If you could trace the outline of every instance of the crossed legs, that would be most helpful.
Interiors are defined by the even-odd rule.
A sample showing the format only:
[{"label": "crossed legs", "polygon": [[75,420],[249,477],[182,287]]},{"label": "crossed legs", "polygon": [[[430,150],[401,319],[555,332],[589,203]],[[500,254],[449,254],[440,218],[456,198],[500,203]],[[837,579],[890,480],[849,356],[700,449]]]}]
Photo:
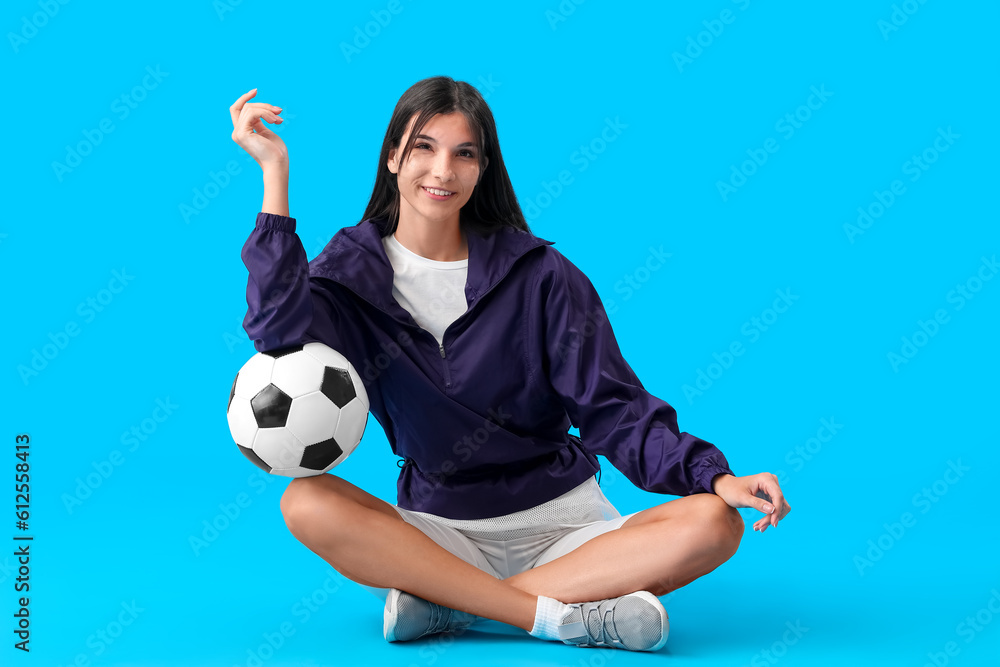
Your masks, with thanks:
[{"label": "crossed legs", "polygon": [[533,626],[538,595],[569,603],[602,600],[641,590],[662,596],[708,573],[730,558],[737,549],[745,527],[740,514],[714,494],[698,494],[673,500],[635,514],[618,529],[593,538],[568,554],[501,581],[450,553],[400,517],[393,507],[337,476],[327,474],[292,480],[281,499],[281,510],[291,534],[343,575],[360,584],[382,588],[396,588],[441,605],[530,630]]}]

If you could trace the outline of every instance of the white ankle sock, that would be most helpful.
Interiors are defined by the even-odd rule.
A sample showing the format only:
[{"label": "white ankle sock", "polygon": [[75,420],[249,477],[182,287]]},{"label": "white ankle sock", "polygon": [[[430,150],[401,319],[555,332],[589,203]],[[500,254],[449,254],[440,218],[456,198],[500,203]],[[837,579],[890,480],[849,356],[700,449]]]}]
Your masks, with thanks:
[{"label": "white ankle sock", "polygon": [[558,630],[559,624],[562,619],[570,610],[570,606],[548,597],[538,596],[534,625],[529,634],[542,639],[556,641],[560,641]]}]

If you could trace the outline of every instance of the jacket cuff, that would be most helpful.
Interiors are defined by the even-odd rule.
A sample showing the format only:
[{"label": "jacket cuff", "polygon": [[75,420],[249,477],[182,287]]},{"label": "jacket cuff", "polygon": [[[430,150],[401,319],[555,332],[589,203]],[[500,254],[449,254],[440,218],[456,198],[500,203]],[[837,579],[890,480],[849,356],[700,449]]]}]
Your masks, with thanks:
[{"label": "jacket cuff", "polygon": [[259,212],[256,221],[256,228],[289,232],[294,233],[296,229],[296,219],[294,218],[271,213]]},{"label": "jacket cuff", "polygon": [[708,493],[714,493],[712,487],[712,481],[715,476],[719,474],[727,474],[735,476],[733,472],[727,465],[712,461],[706,461],[701,470],[699,476],[699,482],[704,491]]}]

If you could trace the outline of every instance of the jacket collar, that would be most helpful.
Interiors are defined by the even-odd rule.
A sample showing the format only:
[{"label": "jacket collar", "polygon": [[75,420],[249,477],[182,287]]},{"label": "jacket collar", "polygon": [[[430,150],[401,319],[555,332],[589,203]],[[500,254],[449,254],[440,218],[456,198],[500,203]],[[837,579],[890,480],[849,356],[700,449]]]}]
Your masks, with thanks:
[{"label": "jacket collar", "polygon": [[[382,230],[386,220],[373,218],[339,230],[316,258],[309,262],[310,274],[331,279],[343,285],[385,312],[408,324],[412,318],[392,297],[393,270],[382,244]],[[469,307],[496,286],[507,274],[516,260],[534,248],[555,243],[523,231],[505,227],[484,237],[471,230],[466,233],[469,257],[465,294]]]}]

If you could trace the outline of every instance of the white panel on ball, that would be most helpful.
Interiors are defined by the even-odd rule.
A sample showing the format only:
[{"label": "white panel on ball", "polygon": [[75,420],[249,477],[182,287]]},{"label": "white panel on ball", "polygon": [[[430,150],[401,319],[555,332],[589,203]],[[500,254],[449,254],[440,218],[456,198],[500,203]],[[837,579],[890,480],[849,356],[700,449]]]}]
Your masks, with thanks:
[{"label": "white panel on ball", "polygon": [[[340,411],[322,392],[317,391],[294,399],[288,415],[286,426],[301,442],[311,444],[325,441],[335,436],[339,420]],[[349,405],[356,403],[352,401]]]},{"label": "white panel on ball", "polygon": [[[350,402],[339,411],[341,415],[335,437],[338,443],[344,443],[341,447],[350,448],[353,443],[358,443],[361,439],[367,423],[368,410],[366,406],[358,400]],[[348,455],[353,447],[347,451]]]},{"label": "white panel on ball", "polygon": [[272,474],[293,478],[297,478],[315,476],[321,474],[326,471],[313,470],[300,467],[294,467],[292,468],[272,468],[270,472]]},{"label": "white panel on ball", "polygon": [[303,351],[312,356],[318,361],[325,366],[347,368],[349,361],[342,354],[322,343],[311,342],[304,345]]},{"label": "white panel on ball", "polygon": [[274,363],[274,358],[261,354],[256,354],[240,370],[235,383],[235,395],[251,399],[264,387],[269,383]]},{"label": "white panel on ball", "polygon": [[267,428],[258,430],[253,446],[253,450],[259,457],[273,468],[288,468],[297,467],[301,461],[305,446],[285,427],[278,428]]},{"label": "white panel on ball", "polygon": [[289,354],[276,359],[273,368],[270,381],[285,393],[294,399],[320,389],[324,373],[323,365],[315,362],[311,356],[299,354]]},{"label": "white panel on ball", "polygon": [[235,395],[227,413],[227,418],[232,436],[237,444],[251,449],[257,430],[256,421],[253,414],[250,399]]}]

